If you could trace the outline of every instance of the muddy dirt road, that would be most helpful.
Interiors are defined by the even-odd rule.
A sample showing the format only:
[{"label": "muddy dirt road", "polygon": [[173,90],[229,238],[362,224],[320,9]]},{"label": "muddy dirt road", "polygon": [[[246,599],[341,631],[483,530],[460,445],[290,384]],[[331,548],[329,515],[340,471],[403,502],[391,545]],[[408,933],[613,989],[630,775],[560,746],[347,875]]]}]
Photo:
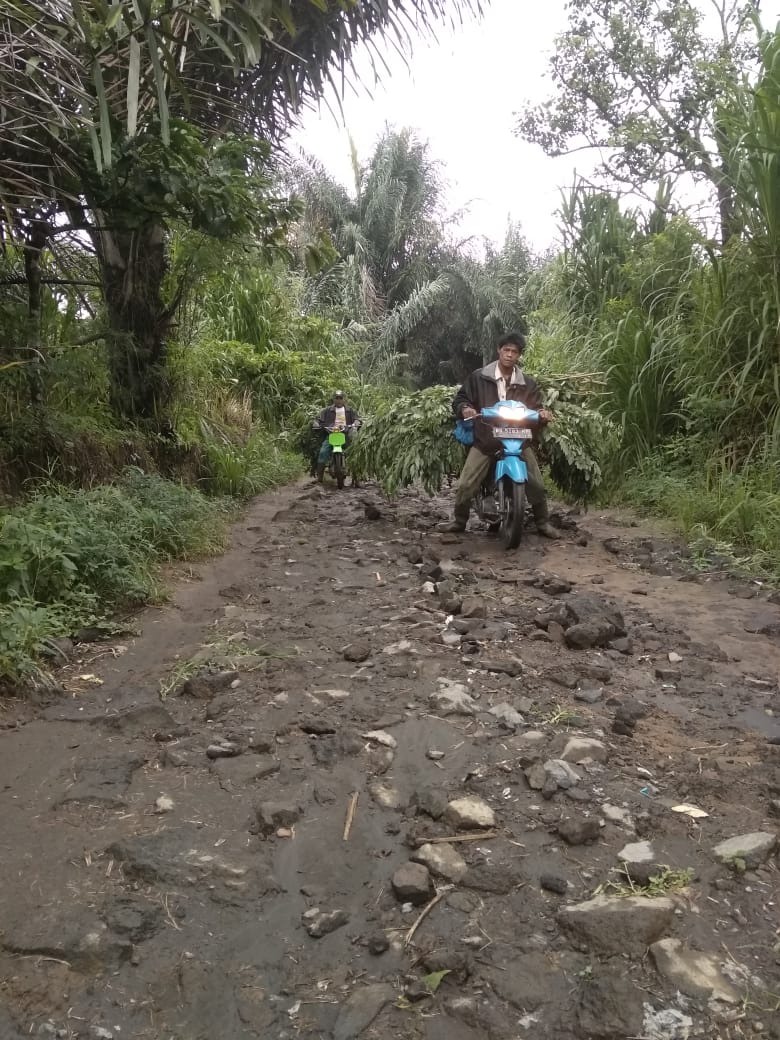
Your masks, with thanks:
[{"label": "muddy dirt road", "polygon": [[172,601],[132,620],[137,633],[74,648],[56,693],[0,703],[0,1036],[130,1040],[351,1040],[610,1040],[780,1036],[780,894],[777,835],[780,825],[780,608],[760,586],[696,571],[671,543],[650,530],[593,514],[568,522],[558,544],[529,535],[516,553],[505,554],[487,534],[439,535],[434,530],[450,503],[405,497],[388,505],[377,492],[304,487],[284,489],[256,500],[223,557],[174,576]]}]

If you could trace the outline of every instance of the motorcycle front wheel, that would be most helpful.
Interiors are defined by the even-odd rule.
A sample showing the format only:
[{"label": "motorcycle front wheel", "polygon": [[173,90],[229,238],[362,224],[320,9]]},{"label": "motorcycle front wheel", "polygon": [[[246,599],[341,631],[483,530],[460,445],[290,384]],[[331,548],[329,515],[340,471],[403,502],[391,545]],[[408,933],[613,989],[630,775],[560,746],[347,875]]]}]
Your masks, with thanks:
[{"label": "motorcycle front wheel", "polygon": [[332,469],[335,480],[339,489],[343,489],[346,476],[346,470],[342,452],[334,452],[332,459]]},{"label": "motorcycle front wheel", "polygon": [[525,484],[517,483],[506,477],[502,481],[500,491],[500,507],[501,513],[500,532],[503,543],[506,549],[515,549],[521,541],[525,509]]}]

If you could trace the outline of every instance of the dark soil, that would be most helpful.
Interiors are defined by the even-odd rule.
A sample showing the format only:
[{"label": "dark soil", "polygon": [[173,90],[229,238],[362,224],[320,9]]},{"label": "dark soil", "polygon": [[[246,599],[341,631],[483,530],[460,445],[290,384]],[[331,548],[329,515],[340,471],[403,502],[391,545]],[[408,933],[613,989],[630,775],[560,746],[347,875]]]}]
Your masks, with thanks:
[{"label": "dark soil", "polygon": [[[564,538],[553,544],[529,532],[518,550],[506,554],[489,534],[438,535],[451,503],[408,495],[388,504],[377,491],[298,486],[257,498],[222,558],[171,575],[172,600],[137,617],[119,642],[79,644],[54,688],[0,702],[0,1039],[34,1036],[105,1040],[279,1040],[296,1037],[381,1040],[536,1040],[780,1036],[780,899],[776,835],[780,818],[780,608],[760,585],[693,569],[684,549],[663,533],[617,515],[560,516]],[[730,853],[713,851],[735,837]]]}]

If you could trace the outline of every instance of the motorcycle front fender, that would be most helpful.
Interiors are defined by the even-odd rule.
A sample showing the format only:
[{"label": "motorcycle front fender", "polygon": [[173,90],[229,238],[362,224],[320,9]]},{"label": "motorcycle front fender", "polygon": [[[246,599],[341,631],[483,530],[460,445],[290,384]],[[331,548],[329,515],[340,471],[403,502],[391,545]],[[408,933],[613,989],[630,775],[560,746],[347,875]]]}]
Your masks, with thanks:
[{"label": "motorcycle front fender", "polygon": [[527,465],[518,455],[509,455],[497,460],[495,467],[495,482],[506,476],[516,483],[527,483]]}]

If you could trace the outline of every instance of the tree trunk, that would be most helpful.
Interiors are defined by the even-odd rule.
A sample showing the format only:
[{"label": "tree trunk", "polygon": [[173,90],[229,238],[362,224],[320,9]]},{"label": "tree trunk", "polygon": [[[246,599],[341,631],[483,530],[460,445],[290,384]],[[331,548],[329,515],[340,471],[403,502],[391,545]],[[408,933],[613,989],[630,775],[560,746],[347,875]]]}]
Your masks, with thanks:
[{"label": "tree trunk", "polygon": [[733,236],[741,234],[743,229],[737,218],[735,200],[733,190],[726,184],[725,179],[717,181],[716,187],[718,202],[721,244],[725,246]]},{"label": "tree trunk", "polygon": [[43,383],[41,369],[43,360],[42,343],[42,294],[41,255],[48,239],[49,230],[46,221],[37,219],[31,222],[23,250],[24,265],[28,299],[28,310],[26,344],[29,355],[27,372],[30,401],[35,406],[41,405],[43,398]]},{"label": "tree trunk", "polygon": [[111,408],[122,420],[160,426],[169,402],[169,382],[167,368],[167,336],[172,316],[171,310],[164,305],[162,287],[167,268],[165,230],[157,224],[126,231],[109,231],[104,228],[111,223],[103,214],[97,214],[99,230],[95,232],[94,239],[99,260],[109,329],[108,337]]},{"label": "tree trunk", "polygon": [[730,168],[729,136],[717,121],[715,127],[715,138],[719,163],[711,162],[707,173],[716,190],[718,205],[721,243],[724,247],[733,236],[741,235],[744,229],[739,219],[733,179]]}]

